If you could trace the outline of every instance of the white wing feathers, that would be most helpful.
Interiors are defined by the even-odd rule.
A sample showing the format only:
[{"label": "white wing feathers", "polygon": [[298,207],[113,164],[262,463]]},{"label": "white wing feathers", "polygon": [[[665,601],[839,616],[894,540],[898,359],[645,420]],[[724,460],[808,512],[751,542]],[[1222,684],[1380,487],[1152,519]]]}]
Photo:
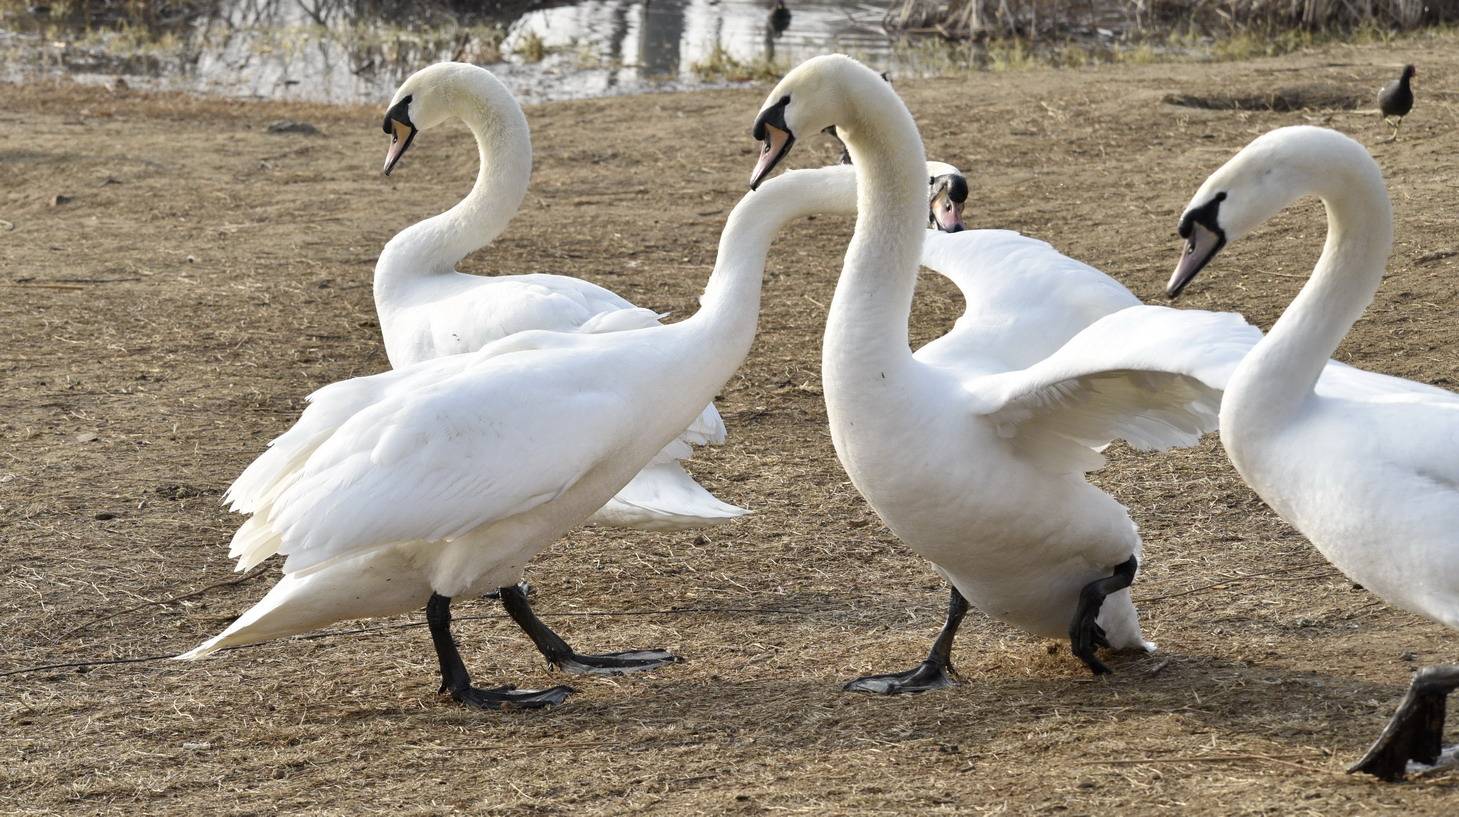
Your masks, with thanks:
[{"label": "white wing feathers", "polygon": [[[243,571],[276,553],[287,555],[285,573],[305,571],[335,559],[399,542],[452,540],[490,521],[524,512],[561,494],[611,452],[629,421],[620,402],[586,386],[586,378],[536,376],[544,366],[573,365],[573,355],[548,351],[476,360],[476,355],[461,355],[333,385],[317,392],[298,423],[246,470],[228,493],[233,509],[254,514],[236,534],[230,551]],[[554,388],[548,381],[574,384],[572,389]]]},{"label": "white wing feathers", "polygon": [[950,279],[959,288],[969,305],[981,302],[985,293],[1015,287],[1032,295],[1034,305],[1052,297],[1065,306],[1080,305],[1090,321],[1115,310],[1140,304],[1139,299],[1120,283],[1097,269],[1064,255],[1047,242],[1013,231],[982,229],[951,233],[929,230],[924,238],[922,265]]},{"label": "white wing feathers", "polygon": [[1149,450],[1194,444],[1202,434],[1215,429],[1221,391],[1242,357],[1258,342],[1262,334],[1236,314],[1137,305],[1099,319],[1042,362],[1025,369],[971,379],[964,384],[973,399],[973,411],[993,422],[1002,436],[1043,467],[1063,471],[1088,471],[1103,465],[1103,457],[1094,450],[1120,438],[1139,449]]},{"label": "white wing feathers", "polygon": [[595,314],[580,325],[576,331],[588,334],[623,331],[657,326],[668,313],[659,313],[644,308],[632,307],[624,309],[618,309]]},{"label": "white wing feathers", "polygon": [[719,500],[698,484],[682,467],[677,460],[672,458],[644,468],[602,508],[589,519],[589,524],[601,524],[645,530],[674,531],[718,525],[751,512]]}]

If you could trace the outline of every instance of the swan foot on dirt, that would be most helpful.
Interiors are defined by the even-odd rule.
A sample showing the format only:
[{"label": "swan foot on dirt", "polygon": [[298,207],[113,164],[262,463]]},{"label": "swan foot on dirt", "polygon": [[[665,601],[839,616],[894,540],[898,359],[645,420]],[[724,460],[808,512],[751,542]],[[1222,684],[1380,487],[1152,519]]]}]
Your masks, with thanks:
[{"label": "swan foot on dirt", "polygon": [[1073,654],[1086,664],[1095,675],[1110,674],[1111,670],[1096,657],[1095,650],[1100,647],[1110,647],[1105,631],[1098,625],[1096,620],[1106,597],[1131,586],[1138,569],[1138,559],[1132,555],[1128,560],[1115,568],[1111,576],[1091,582],[1082,589],[1069,635]]},{"label": "swan foot on dirt", "polygon": [[442,679],[440,692],[450,694],[453,700],[473,708],[493,710],[507,708],[537,709],[561,704],[575,689],[562,685],[543,690],[519,690],[510,685],[488,688],[474,687],[450,631],[451,618],[449,597],[432,594],[426,609],[427,622],[440,664]]},{"label": "swan foot on dirt", "polygon": [[617,676],[649,670],[680,662],[681,658],[661,649],[638,650],[599,654],[579,654],[535,615],[521,586],[503,587],[498,591],[504,606],[511,617],[526,633],[551,665],[568,674],[607,676]]},{"label": "swan foot on dirt", "polygon": [[1456,762],[1455,750],[1444,751],[1442,744],[1447,695],[1459,686],[1459,665],[1424,668],[1416,674],[1404,699],[1378,738],[1362,759],[1348,769],[1349,773],[1363,772],[1387,781],[1401,781],[1409,771],[1427,771],[1435,767]]},{"label": "swan foot on dirt", "polygon": [[574,690],[571,686],[559,685],[543,690],[518,690],[511,685],[489,688],[479,688],[471,686],[468,680],[465,686],[448,690],[443,687],[443,692],[449,692],[453,700],[472,708],[491,710],[508,709],[537,709],[562,704]]},{"label": "swan foot on dirt", "polygon": [[904,672],[860,677],[844,685],[842,690],[847,691],[886,695],[919,693],[958,685],[960,680],[951,663],[950,656],[955,635],[968,609],[968,602],[954,586],[950,593],[947,619],[927,658],[915,668]]}]

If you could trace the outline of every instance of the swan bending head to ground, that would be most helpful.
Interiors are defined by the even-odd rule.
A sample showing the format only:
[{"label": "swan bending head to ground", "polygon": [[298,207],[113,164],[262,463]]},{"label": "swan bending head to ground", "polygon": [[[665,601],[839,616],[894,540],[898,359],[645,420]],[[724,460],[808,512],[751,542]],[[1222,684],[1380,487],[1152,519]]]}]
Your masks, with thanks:
[{"label": "swan bending head to ground", "polygon": [[[823,357],[823,382],[833,444],[852,482],[897,536],[926,559],[952,584],[947,620],[926,661],[912,671],[857,679],[847,689],[883,693],[918,692],[954,684],[949,650],[969,601],[992,616],[1039,636],[1068,636],[1074,653],[1095,673],[1108,670],[1095,654],[1099,647],[1147,649],[1128,590],[1138,566],[1140,539],[1124,507],[1086,481],[1085,473],[1103,462],[1096,449],[1118,438],[1145,449],[1192,444],[1213,427],[1222,384],[1257,333],[1237,316],[1134,305],[1096,321],[1045,357],[1011,370],[986,349],[972,347],[957,360],[933,360],[909,349],[907,327],[918,268],[931,237],[959,243],[964,236],[928,234],[928,181],[920,136],[906,106],[877,74],[843,55],[812,58],[789,73],[771,93],[755,122],[753,134],[763,145],[750,185],[760,186],[802,135],[835,125],[857,171],[857,222],[827,319]],[[955,331],[981,323],[979,312]]]},{"label": "swan bending head to ground", "polygon": [[[1335,131],[1305,126],[1278,129],[1257,138],[1203,183],[1179,221],[1186,247],[1167,288],[1175,298],[1221,251],[1297,199],[1316,194],[1328,210],[1328,237],[1312,275],[1270,331],[1233,373],[1220,410],[1221,441],[1241,477],[1277,514],[1303,534],[1343,573],[1390,603],[1459,629],[1459,395],[1420,383],[1378,375],[1322,377],[1328,359],[1374,297],[1385,269],[1394,234],[1391,207],[1379,167],[1361,144]],[[1432,764],[1455,756],[1442,750],[1445,698],[1459,683],[1459,666],[1420,669],[1399,709],[1367,753],[1351,768],[1389,780],[1403,777],[1411,763]]]}]

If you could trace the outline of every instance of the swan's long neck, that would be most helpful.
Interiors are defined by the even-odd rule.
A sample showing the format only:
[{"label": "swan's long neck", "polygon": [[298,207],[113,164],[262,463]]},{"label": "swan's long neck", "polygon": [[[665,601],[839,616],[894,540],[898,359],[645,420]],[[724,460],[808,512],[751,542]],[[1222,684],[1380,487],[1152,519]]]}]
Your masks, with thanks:
[{"label": "swan's long neck", "polygon": [[828,315],[823,354],[823,375],[828,391],[845,378],[909,363],[908,322],[922,250],[927,206],[927,171],[921,138],[911,117],[895,94],[871,88],[861,99],[862,113],[850,125],[837,124],[857,172],[857,222]]},{"label": "swan's long neck", "polygon": [[1272,415],[1298,407],[1311,394],[1316,381],[1346,334],[1371,302],[1383,276],[1392,242],[1392,211],[1380,171],[1363,150],[1354,146],[1352,157],[1333,157],[1321,179],[1312,189],[1325,202],[1328,219],[1328,232],[1324,248],[1308,282],[1233,377],[1232,391],[1238,388],[1261,402],[1263,412]]},{"label": "swan's long neck", "polygon": [[375,270],[375,293],[378,304],[388,304],[397,288],[419,278],[451,273],[466,255],[490,243],[502,232],[519,209],[529,183],[532,164],[530,133],[523,111],[504,86],[485,72],[461,75],[457,81],[437,91],[447,95],[451,111],[468,125],[478,146],[479,166],[476,181],[468,195],[447,211],[420,222],[398,233],[383,249]]},{"label": "swan's long neck", "polygon": [[726,355],[733,349],[738,363],[748,352],[756,327],[764,268],[770,245],[783,225],[798,217],[818,213],[851,213],[856,199],[856,175],[850,166],[834,166],[815,169],[789,171],[764,183],[759,190],[746,194],[733,208],[720,237],[715,267],[701,298],[701,309],[684,323],[713,336],[713,345]]}]

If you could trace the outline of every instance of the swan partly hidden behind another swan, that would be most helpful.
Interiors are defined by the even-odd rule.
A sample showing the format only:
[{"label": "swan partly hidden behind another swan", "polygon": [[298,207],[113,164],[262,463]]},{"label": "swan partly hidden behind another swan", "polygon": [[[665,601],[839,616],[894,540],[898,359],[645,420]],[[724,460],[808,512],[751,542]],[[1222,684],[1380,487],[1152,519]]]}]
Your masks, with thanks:
[{"label": "swan partly hidden behind another swan", "polygon": [[[392,137],[384,168],[388,175],[421,132],[458,118],[472,131],[479,153],[478,179],[467,196],[450,209],[401,231],[383,248],[375,269],[374,295],[387,353],[392,366],[399,367],[442,356],[473,351],[503,337],[530,330],[598,333],[657,326],[663,315],[636,306],[611,291],[578,278],[548,274],[485,276],[457,272],[456,265],[467,255],[495,241],[516,214],[528,188],[533,163],[530,132],[524,113],[508,89],[485,68],[447,61],[424,68],[407,79],[396,92],[384,120],[384,131]],[[680,465],[694,446],[723,443],[726,428],[714,406],[710,405],[589,522],[643,530],[679,530],[721,524],[749,512],[720,501],[696,483]]]},{"label": "swan partly hidden behind another swan", "polygon": [[[316,392],[298,422],[247,468],[227,492],[233,510],[252,515],[234,535],[230,553],[245,570],[276,554],[285,556],[283,576],[267,595],[220,634],[179,657],[192,660],[228,648],[296,634],[348,619],[394,615],[424,606],[441,669],[441,689],[466,705],[536,707],[559,703],[572,691],[564,685],[541,691],[474,687],[450,633],[452,599],[513,586],[530,558],[589,517],[687,426],[744,360],[754,336],[766,253],[781,225],[804,214],[845,211],[856,196],[850,168],[833,167],[789,172],[736,204],[721,236],[716,264],[695,315],[676,323],[608,333],[522,331],[465,354],[435,358],[380,374],[335,383]],[[667,653],[655,650],[571,658],[574,664],[607,673],[662,663]],[[919,210],[925,219],[927,192],[923,185]]]},{"label": "swan partly hidden behind another swan", "polygon": [[858,220],[827,320],[822,376],[833,441],[848,476],[892,530],[952,583],[948,620],[926,661],[909,672],[864,677],[847,685],[852,690],[883,693],[916,692],[954,684],[949,650],[969,601],[992,616],[1040,636],[1068,635],[1075,654],[1097,673],[1108,670],[1095,654],[1098,647],[1148,649],[1128,590],[1138,566],[1140,539],[1124,507],[1088,482],[1083,474],[1103,463],[1097,448],[1120,438],[1143,450],[1192,444],[1213,428],[1224,381],[1260,334],[1238,316],[1136,305],[1099,317],[1055,351],[1034,361],[998,359],[1017,343],[997,343],[997,327],[980,325],[976,311],[960,320],[956,332],[979,332],[991,339],[986,353],[975,343],[958,346],[966,355],[911,353],[907,327],[917,269],[926,251],[927,198],[921,140],[911,116],[892,88],[874,72],[844,55],[812,58],[788,74],[767,99],[753,131],[764,147],[750,183],[758,186],[792,147],[796,136],[835,126],[857,172]]},{"label": "swan partly hidden behind another swan", "polygon": [[[1393,235],[1392,211],[1380,169],[1360,143],[1334,131],[1306,126],[1278,129],[1256,139],[1205,181],[1184,213],[1178,231],[1189,242],[1167,289],[1176,298],[1219,252],[1301,197],[1316,194],[1327,207],[1329,231],[1321,257],[1300,293],[1230,379],[1220,411],[1221,440],[1233,465],[1251,488],[1346,575],[1391,604],[1459,629],[1459,395],[1420,383],[1363,372],[1336,382],[1322,375],[1332,353],[1371,302],[1385,270]],[[1372,747],[1351,769],[1386,779],[1402,779],[1410,761],[1432,765],[1445,756],[1442,745],[1446,696],[1459,685],[1459,666],[1435,666],[1417,672],[1405,700]]]},{"label": "swan partly hidden behind another swan", "polygon": [[[477,142],[479,167],[476,182],[467,196],[449,210],[404,229],[385,246],[375,268],[374,295],[388,358],[396,368],[440,357],[475,351],[501,338],[536,329],[591,334],[658,326],[663,315],[636,306],[605,288],[577,278],[546,273],[484,277],[455,270],[462,257],[494,241],[516,214],[529,184],[532,165],[530,130],[523,111],[508,89],[485,68],[446,61],[415,72],[397,89],[382,126],[391,139],[383,172],[389,175],[420,132],[455,118],[465,122]],[[695,446],[723,443],[726,431],[718,411],[710,404],[587,522],[641,530],[680,530],[721,524],[749,512],[719,500],[693,480],[681,464]],[[618,673],[655,667],[673,659],[666,652],[635,653],[631,656],[581,656],[534,614],[524,589],[514,585],[496,591],[505,608],[552,665],[572,673]]]}]

